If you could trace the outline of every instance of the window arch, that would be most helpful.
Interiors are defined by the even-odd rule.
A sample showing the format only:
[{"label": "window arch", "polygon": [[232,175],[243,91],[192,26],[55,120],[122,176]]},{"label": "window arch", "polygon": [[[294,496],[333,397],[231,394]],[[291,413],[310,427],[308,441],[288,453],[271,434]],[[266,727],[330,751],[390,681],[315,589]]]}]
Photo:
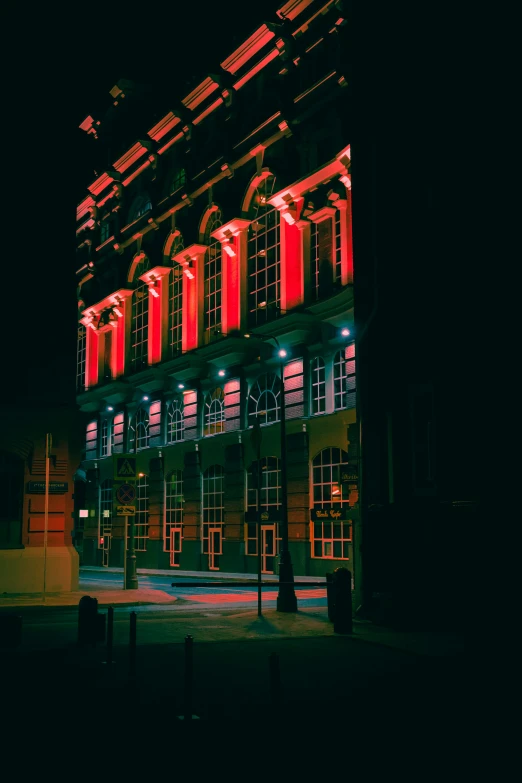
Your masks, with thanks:
[{"label": "window arch", "polygon": [[182,535],[183,505],[184,501],[183,494],[183,473],[179,470],[173,470],[165,477],[165,507],[164,530],[164,551],[170,552],[170,564],[176,566],[180,566],[180,558],[182,543]]},{"label": "window arch", "polygon": [[334,510],[339,512],[338,518],[319,518],[311,521],[311,533],[312,557],[332,559],[349,559],[349,545],[351,541],[351,521],[344,518],[343,510],[349,509],[349,500],[350,490],[347,483],[343,481],[343,473],[348,473],[348,457],[347,452],[339,448],[327,448],[318,453],[312,461],[312,494],[314,511],[327,511]]},{"label": "window arch", "polygon": [[131,339],[131,363],[133,371],[138,371],[145,368],[148,364],[148,323],[149,303],[148,284],[139,279],[142,274],[147,271],[149,264],[148,256],[144,256],[135,266],[133,271],[132,280],[136,280],[136,287],[132,296],[132,316]]},{"label": "window arch", "polygon": [[221,210],[217,205],[213,204],[204,213],[200,223],[199,236],[200,234],[200,241],[204,244],[210,244],[213,240],[211,236],[212,232],[214,231],[222,225],[222,214]]},{"label": "window arch", "polygon": [[182,441],[184,438],[184,405],[182,397],[176,397],[167,404],[167,443],[174,443]]},{"label": "window arch", "polygon": [[225,414],[224,411],[224,393],[223,388],[216,388],[205,397],[204,412],[204,436],[208,436],[218,434],[224,431]]},{"label": "window arch", "polygon": [[319,415],[326,412],[326,390],[325,363],[322,357],[315,357],[310,364],[311,402],[312,400],[312,415]]},{"label": "window arch", "polygon": [[138,409],[130,425],[130,445],[131,451],[137,451],[148,447],[149,443],[149,414],[147,409],[143,407]]},{"label": "window arch", "polygon": [[102,548],[102,545],[100,541],[101,537],[111,532],[112,528],[113,491],[113,483],[111,479],[106,479],[101,483],[99,491],[99,525],[98,548]]},{"label": "window arch", "polygon": [[269,173],[257,184],[249,205],[249,212],[252,218],[248,233],[248,313],[249,323],[255,326],[271,320],[279,315],[280,297],[280,223],[278,210],[267,203],[275,190],[275,177]]},{"label": "window arch", "polygon": [[128,222],[131,223],[135,221],[146,213],[152,209],[152,202],[150,197],[146,192],[136,197],[130,209]]},{"label": "window arch", "polygon": [[[270,512],[279,510],[281,501],[281,479],[280,462],[277,457],[270,456],[261,459],[260,505],[261,510]],[[247,509],[253,511],[257,511],[259,471],[258,461],[254,461],[247,474]],[[257,555],[257,524],[248,522],[246,526],[246,555]],[[276,541],[280,538],[276,532]]]},{"label": "window arch", "polygon": [[278,375],[271,373],[267,373],[258,377],[258,378],[251,387],[248,400],[248,419],[249,425],[253,424],[256,417],[258,417],[261,425],[268,424],[279,421],[280,417],[281,391],[281,382]]},{"label": "window arch", "polygon": [[[202,484],[202,553],[209,555],[209,569],[219,569],[219,557],[221,553],[221,543],[223,531],[224,513],[224,468],[219,465],[212,465],[203,473]],[[212,534],[212,541],[209,540]]]}]

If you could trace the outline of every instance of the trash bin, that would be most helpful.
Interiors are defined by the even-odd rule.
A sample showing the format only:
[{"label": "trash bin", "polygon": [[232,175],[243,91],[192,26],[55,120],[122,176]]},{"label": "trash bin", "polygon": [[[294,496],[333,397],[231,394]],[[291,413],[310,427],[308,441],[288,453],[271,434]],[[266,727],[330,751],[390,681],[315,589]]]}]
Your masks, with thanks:
[{"label": "trash bin", "polygon": [[22,626],[22,617],[13,613],[2,613],[0,616],[0,648],[12,647],[16,647],[21,644]]},{"label": "trash bin", "polygon": [[334,606],[334,632],[342,634],[352,634],[352,576],[350,571],[342,566],[334,570],[332,582],[333,584]]},{"label": "trash bin", "polygon": [[98,603],[97,599],[90,596],[84,596],[79,600],[78,623],[78,644],[83,645],[90,644],[94,645],[97,641],[98,629]]}]

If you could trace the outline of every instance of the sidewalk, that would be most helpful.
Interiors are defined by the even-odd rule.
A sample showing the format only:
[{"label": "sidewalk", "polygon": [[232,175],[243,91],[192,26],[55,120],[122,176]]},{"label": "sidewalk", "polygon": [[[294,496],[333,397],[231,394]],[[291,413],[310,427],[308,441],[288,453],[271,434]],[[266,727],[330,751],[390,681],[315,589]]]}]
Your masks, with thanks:
[{"label": "sidewalk", "polygon": [[[115,623],[114,644],[126,644],[128,635],[128,626],[122,614],[125,607],[138,607],[139,644],[182,643],[188,633],[198,641],[207,643],[252,641],[266,639],[303,639],[309,637],[339,637],[327,615],[327,607],[305,607],[296,613],[282,613],[273,608],[263,607],[262,618],[258,617],[255,602],[247,607],[230,604],[206,607],[181,600],[176,611],[173,606],[166,623],[164,615],[146,613],[147,622],[140,621],[140,606],[156,605],[166,610],[177,602],[177,598],[160,589],[144,588],[125,590],[117,585],[100,588],[96,583],[88,584],[88,572],[108,570],[100,568],[82,568],[82,590],[66,593],[42,594],[0,596],[0,611],[37,607],[45,613],[45,608],[69,607],[77,609],[81,596],[88,595],[97,598],[100,610],[112,605],[120,615],[120,622]],[[461,653],[464,648],[463,638],[454,632],[402,631],[379,626],[354,618],[351,639],[383,646],[422,656],[449,656]],[[40,625],[40,632],[28,624],[24,629],[22,647],[49,649],[58,643],[68,644],[75,640],[76,628],[53,632],[51,637],[44,636],[44,626]],[[186,572],[182,576],[208,579],[208,574]],[[145,575],[152,572],[139,569],[138,574]],[[230,575],[220,574],[221,579],[230,579]],[[234,574],[238,580],[246,576]],[[168,571],[155,573],[173,575]]]}]

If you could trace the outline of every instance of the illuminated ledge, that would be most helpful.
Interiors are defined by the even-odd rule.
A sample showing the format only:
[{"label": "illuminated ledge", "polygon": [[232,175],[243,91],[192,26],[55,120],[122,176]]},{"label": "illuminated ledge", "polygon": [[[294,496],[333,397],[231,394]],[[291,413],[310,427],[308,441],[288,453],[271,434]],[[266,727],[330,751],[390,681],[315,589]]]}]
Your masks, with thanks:
[{"label": "illuminated ledge", "polygon": [[158,365],[153,365],[140,372],[125,376],[126,383],[135,390],[137,389],[149,393],[153,393],[161,391],[165,388],[166,378],[163,368]]}]

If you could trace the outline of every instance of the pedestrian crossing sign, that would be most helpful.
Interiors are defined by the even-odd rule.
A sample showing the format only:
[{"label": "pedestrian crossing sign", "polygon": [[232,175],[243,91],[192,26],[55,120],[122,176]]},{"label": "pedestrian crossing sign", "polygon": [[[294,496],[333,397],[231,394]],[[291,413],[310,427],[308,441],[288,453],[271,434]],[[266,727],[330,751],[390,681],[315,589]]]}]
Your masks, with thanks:
[{"label": "pedestrian crossing sign", "polygon": [[136,466],[136,456],[131,454],[123,454],[115,456],[114,469],[114,479],[127,480],[135,481],[137,477]]}]

